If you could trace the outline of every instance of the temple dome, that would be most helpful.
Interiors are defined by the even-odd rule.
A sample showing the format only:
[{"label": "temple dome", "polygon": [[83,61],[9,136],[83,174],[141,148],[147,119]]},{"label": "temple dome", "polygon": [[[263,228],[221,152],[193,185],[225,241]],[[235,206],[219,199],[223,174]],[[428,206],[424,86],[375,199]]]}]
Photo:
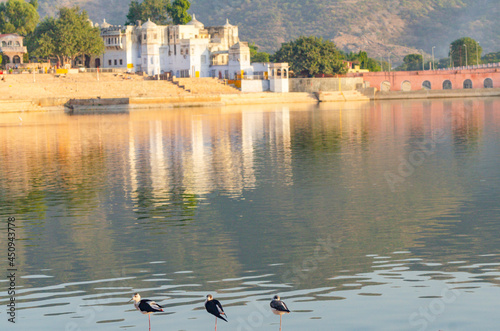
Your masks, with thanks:
[{"label": "temple dome", "polygon": [[101,28],[107,28],[111,27],[111,25],[105,21],[107,20],[105,18],[103,21],[103,25],[102,23]]},{"label": "temple dome", "polygon": [[204,24],[197,20],[195,16],[195,14],[193,14],[192,19],[191,21],[186,24],[187,25],[193,25],[197,28],[203,29],[204,28]]},{"label": "temple dome", "polygon": [[150,29],[155,28],[158,26],[155,23],[150,20],[150,18],[148,18],[148,21],[142,25],[142,28],[145,29]]}]

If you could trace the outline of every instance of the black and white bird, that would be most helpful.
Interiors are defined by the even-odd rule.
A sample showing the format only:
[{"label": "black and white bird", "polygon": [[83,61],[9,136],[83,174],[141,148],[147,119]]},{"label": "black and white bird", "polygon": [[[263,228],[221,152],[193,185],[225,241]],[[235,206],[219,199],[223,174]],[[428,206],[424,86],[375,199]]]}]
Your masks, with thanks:
[{"label": "black and white bird", "polygon": [[146,299],[141,299],[141,296],[137,293],[135,293],[132,298],[129,302],[133,300],[135,308],[141,312],[141,313],[146,314],[148,315],[149,325],[149,330],[151,330],[150,314],[154,312],[163,312],[163,307],[158,304],[154,301]]},{"label": "black and white bird", "polygon": [[270,304],[271,309],[273,313],[280,316],[280,331],[281,331],[282,319],[282,315],[290,313],[290,311],[284,302],[279,299],[281,298],[277,295],[276,294]]},{"label": "black and white bird", "polygon": [[217,330],[217,318],[221,318],[223,320],[227,322],[227,316],[225,313],[221,304],[218,300],[212,298],[214,297],[210,294],[206,296],[205,307],[207,311],[208,312],[216,317],[215,322],[215,330]]}]

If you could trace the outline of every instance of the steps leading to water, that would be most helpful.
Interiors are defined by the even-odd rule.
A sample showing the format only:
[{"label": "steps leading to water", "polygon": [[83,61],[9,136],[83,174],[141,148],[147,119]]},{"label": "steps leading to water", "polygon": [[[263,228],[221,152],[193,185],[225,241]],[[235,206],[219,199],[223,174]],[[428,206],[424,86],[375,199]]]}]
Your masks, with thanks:
[{"label": "steps leading to water", "polygon": [[228,94],[241,93],[240,90],[232,86],[223,84],[219,79],[213,78],[174,78],[173,82],[191,93],[196,94]]}]

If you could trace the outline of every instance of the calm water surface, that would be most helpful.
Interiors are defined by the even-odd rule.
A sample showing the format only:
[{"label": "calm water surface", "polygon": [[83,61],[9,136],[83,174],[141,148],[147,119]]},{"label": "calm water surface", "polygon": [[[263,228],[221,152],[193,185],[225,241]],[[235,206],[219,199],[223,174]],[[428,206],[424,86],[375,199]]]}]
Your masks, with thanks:
[{"label": "calm water surface", "polygon": [[68,115],[63,112],[0,114],[0,201],[2,274],[7,275],[7,218],[16,217],[16,325],[7,322],[8,282],[5,276],[0,279],[0,330],[147,330],[148,319],[127,302],[135,291],[164,305],[166,312],[152,316],[152,330],[213,330],[214,320],[203,308],[205,294],[211,293],[225,305],[230,323],[219,322],[219,330],[279,330],[279,318],[269,312],[269,300],[278,292],[293,312],[283,318],[283,330],[499,330],[500,256],[500,98],[339,104],[258,106],[215,109],[144,110],[121,114]]}]

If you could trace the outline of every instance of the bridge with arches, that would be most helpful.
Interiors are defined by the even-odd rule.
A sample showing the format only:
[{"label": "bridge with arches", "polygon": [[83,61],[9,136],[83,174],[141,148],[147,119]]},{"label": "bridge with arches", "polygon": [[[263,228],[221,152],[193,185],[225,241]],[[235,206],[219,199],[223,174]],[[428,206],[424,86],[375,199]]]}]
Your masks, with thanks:
[{"label": "bridge with arches", "polygon": [[471,89],[486,88],[500,88],[500,63],[496,64],[464,67],[447,70],[409,71],[385,72],[373,72],[348,74],[347,77],[362,77],[365,83],[371,87],[375,87],[377,90],[385,92],[394,91],[403,91],[405,92],[423,90]]}]

